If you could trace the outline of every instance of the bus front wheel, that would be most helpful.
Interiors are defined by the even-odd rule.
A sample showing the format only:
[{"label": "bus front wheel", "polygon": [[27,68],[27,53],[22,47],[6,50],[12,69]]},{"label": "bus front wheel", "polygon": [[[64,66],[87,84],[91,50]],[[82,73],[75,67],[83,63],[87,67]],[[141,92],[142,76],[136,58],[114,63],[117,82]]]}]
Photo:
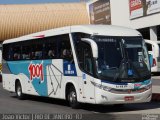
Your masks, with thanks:
[{"label": "bus front wheel", "polygon": [[17,82],[16,87],[16,94],[18,99],[22,100],[24,98],[24,94],[22,92],[22,87],[20,83],[21,82]]},{"label": "bus front wheel", "polygon": [[76,91],[74,87],[71,87],[68,94],[68,100],[71,107],[75,109],[79,108],[79,104],[77,100],[77,96]]}]

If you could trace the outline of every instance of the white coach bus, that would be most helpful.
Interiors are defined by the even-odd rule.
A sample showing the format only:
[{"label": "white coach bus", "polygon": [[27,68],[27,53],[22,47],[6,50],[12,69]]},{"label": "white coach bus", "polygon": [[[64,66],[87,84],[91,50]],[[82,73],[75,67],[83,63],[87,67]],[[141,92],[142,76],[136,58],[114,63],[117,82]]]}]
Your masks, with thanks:
[{"label": "white coach bus", "polygon": [[151,72],[154,73],[159,73],[160,71],[160,41],[146,40],[145,38],[146,45],[148,50],[150,63],[151,67]]},{"label": "white coach bus", "polygon": [[139,32],[135,30],[123,27],[102,25],[82,25],[78,26],[72,26],[54,29],[40,32],[9,40],[3,42],[3,88],[12,92],[16,92],[18,98],[21,99],[27,94],[63,99],[68,100],[71,107],[74,108],[78,107],[79,103],[104,104],[119,104],[136,103],[149,102],[151,99],[151,79],[150,68],[147,50],[143,39]]}]

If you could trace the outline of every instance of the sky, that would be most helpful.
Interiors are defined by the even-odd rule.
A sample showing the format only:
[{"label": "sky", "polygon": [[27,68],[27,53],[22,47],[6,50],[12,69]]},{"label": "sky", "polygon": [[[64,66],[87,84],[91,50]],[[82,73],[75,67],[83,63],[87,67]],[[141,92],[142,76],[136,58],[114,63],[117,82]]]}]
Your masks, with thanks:
[{"label": "sky", "polygon": [[59,2],[57,3],[66,2],[78,2],[81,0],[0,0],[0,4],[27,4],[40,3],[52,3]]}]

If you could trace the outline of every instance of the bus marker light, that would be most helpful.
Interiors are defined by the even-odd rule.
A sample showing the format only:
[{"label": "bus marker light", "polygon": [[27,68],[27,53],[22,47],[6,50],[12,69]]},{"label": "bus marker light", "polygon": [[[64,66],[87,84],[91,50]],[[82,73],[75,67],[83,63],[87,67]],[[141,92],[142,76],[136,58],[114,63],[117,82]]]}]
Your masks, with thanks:
[{"label": "bus marker light", "polygon": [[36,36],[33,37],[37,38],[44,38],[46,36],[44,35],[40,35]]}]

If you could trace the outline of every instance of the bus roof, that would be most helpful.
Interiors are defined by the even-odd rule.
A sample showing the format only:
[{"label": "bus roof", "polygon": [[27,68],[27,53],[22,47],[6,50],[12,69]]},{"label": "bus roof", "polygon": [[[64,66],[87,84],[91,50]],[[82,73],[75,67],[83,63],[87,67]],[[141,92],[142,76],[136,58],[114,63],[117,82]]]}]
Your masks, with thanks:
[{"label": "bus roof", "polygon": [[73,26],[69,26],[67,27],[57,28],[53,29],[39,32],[31,34],[16,38],[7,40],[6,40],[2,43],[5,44],[15,42],[27,40],[31,40],[32,39],[48,37],[57,35],[66,34],[72,32],[70,33],[78,32],[87,33],[92,35],[96,35],[113,36],[141,36],[141,34],[137,31],[136,30],[124,27],[109,25],[77,25]]},{"label": "bus roof", "polygon": [[85,32],[90,34],[97,35],[112,36],[141,36],[141,34],[137,31],[133,29],[125,27],[120,26],[108,25],[88,25],[82,26],[78,25],[80,26],[75,26],[71,27],[71,32],[77,32],[81,30],[81,32]]}]

